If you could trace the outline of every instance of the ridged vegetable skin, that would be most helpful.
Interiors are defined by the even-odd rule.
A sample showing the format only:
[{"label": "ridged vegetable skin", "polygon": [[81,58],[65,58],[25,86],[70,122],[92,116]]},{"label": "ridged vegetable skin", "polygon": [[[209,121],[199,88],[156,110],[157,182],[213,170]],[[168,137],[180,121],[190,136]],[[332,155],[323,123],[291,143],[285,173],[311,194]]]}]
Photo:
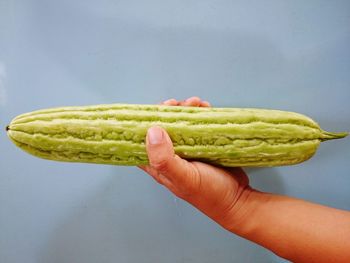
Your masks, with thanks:
[{"label": "ridged vegetable skin", "polygon": [[46,159],[61,161],[124,165],[136,165],[147,164],[148,160],[145,147],[145,140],[147,129],[155,125],[163,127],[169,134],[173,142],[176,154],[186,159],[202,161],[223,166],[270,166],[289,165],[302,162],[313,156],[322,141],[345,137],[348,133],[332,133],[321,130],[318,124],[308,117],[297,113],[274,110],[242,108],[213,108],[149,105],[115,104],[107,105],[64,107],[35,111],[17,116],[7,127],[7,134],[18,147],[31,154]]}]

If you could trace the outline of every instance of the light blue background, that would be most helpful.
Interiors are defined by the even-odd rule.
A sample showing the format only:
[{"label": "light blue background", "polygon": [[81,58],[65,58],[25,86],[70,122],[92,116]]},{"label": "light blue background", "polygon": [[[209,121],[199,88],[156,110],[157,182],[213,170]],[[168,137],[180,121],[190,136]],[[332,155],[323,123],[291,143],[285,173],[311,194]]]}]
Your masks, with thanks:
[{"label": "light blue background", "polygon": [[[20,113],[53,106],[111,103],[156,103],[172,97],[180,99],[196,95],[208,100],[215,106],[260,107],[295,111],[306,114],[318,121],[324,129],[332,131],[350,131],[350,1],[195,1],[191,0],[171,1],[110,1],[106,0],[94,1],[0,0],[0,125],[3,129],[0,135],[0,262],[58,262],[129,262],[284,262],[269,251],[225,231],[192,207],[172,195],[137,168],[51,162],[39,159],[26,154],[18,149],[7,139],[4,129],[11,119]],[[350,210],[349,138],[323,143],[316,156],[306,163],[290,167],[247,169],[254,188],[288,195],[343,209]]]}]

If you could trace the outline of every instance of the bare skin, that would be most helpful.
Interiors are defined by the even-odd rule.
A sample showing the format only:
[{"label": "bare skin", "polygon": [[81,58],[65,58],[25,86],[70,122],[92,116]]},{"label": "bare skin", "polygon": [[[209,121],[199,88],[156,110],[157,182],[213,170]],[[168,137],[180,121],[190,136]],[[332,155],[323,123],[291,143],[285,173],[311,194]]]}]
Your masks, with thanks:
[{"label": "bare skin", "polygon": [[[226,229],[234,233],[265,247],[280,256],[294,262],[349,262],[350,256],[350,212],[336,209],[285,196],[260,192],[250,187],[248,177],[241,168],[224,169],[200,162],[188,162],[175,154],[171,140],[165,130],[156,126],[149,129],[146,140],[146,144],[150,165],[140,167],[158,182],[166,187],[177,196],[188,202]],[[193,97],[183,101],[178,101],[174,99],[167,100],[162,104],[173,106],[179,105],[184,106],[210,107],[209,103],[197,97]]]}]

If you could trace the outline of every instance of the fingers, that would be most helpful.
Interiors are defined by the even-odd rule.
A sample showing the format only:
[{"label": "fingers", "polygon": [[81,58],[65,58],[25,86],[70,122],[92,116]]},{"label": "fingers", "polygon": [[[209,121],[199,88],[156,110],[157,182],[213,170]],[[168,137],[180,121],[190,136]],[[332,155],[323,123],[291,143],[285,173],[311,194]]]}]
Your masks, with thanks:
[{"label": "fingers", "polygon": [[207,101],[201,101],[200,107],[211,107],[211,104]]},{"label": "fingers", "polygon": [[197,107],[201,105],[201,99],[198,97],[191,97],[185,100],[180,102],[179,105],[182,106],[192,106]]},{"label": "fingers", "polygon": [[170,99],[163,102],[162,105],[171,106],[182,106],[199,107],[211,107],[210,103],[208,101],[204,101],[202,100],[198,97],[194,96],[182,101],[178,101],[175,99]]},{"label": "fingers", "polygon": [[[198,169],[194,164],[182,159],[175,154],[171,140],[167,133],[159,127],[153,127],[148,130],[146,141],[147,152],[150,163],[150,165],[142,166],[138,166],[143,170],[152,176],[158,183],[162,184],[172,191],[173,193],[182,198],[186,198],[188,196],[192,196],[195,192],[199,191],[200,183],[200,178]],[[160,104],[170,106],[180,106],[203,107],[210,107],[209,102],[203,101],[198,97],[191,97],[183,101],[178,101],[175,99],[169,99]]]},{"label": "fingers", "polygon": [[147,152],[150,164],[151,165],[140,167],[148,173],[158,182],[164,185],[177,195],[183,198],[185,196],[194,194],[194,193],[199,186],[199,175],[194,165],[181,158],[175,154],[172,143],[169,136],[162,128],[155,126],[148,130],[146,141]]},{"label": "fingers", "polygon": [[161,104],[168,106],[177,106],[178,104],[177,100],[173,99],[170,99],[165,101]]}]

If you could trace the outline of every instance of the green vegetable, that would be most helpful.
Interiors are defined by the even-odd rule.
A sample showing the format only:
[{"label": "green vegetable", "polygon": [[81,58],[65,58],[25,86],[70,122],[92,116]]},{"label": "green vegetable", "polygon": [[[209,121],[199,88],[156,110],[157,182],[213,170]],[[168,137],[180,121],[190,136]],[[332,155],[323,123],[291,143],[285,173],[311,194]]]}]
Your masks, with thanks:
[{"label": "green vegetable", "polygon": [[115,104],[75,107],[64,107],[35,111],[17,116],[7,128],[7,134],[18,147],[31,154],[46,159],[61,161],[124,165],[136,165],[147,164],[148,160],[145,148],[145,140],[147,129],[155,125],[163,127],[169,134],[173,142],[176,154],[186,159],[197,160],[224,166],[268,166],[289,165],[302,162],[313,156],[322,141],[346,137],[348,133],[332,133],[323,131],[312,119],[297,113],[273,110],[242,108],[213,108],[147,105]]}]

